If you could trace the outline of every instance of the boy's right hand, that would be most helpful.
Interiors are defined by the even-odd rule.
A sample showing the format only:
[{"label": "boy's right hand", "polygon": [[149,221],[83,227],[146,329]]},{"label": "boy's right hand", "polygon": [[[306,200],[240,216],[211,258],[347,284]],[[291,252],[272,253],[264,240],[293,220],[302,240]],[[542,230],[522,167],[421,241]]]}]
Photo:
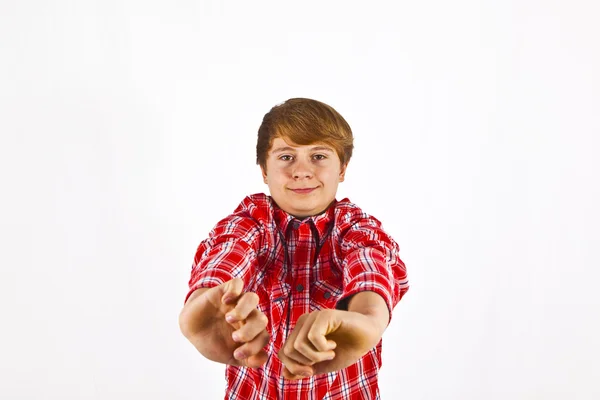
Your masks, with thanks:
[{"label": "boy's right hand", "polygon": [[259,367],[267,361],[267,354],[263,349],[270,339],[266,327],[269,319],[258,308],[258,296],[252,292],[243,292],[243,281],[237,277],[218,286],[209,289],[205,288],[196,290],[189,298],[180,314],[179,320],[181,331],[198,350],[202,354],[207,358],[214,361],[236,366]]}]

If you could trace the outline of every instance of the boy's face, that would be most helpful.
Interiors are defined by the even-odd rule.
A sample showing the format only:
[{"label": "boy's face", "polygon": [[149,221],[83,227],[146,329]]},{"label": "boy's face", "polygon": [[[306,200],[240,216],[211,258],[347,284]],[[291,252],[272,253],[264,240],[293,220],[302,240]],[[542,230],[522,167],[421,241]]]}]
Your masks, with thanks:
[{"label": "boy's face", "polygon": [[338,184],[344,180],[346,166],[341,166],[340,160],[335,150],[328,145],[316,143],[309,145],[297,145],[280,138],[275,138],[267,157],[266,170],[261,168],[264,181],[269,187],[270,194],[279,207],[288,213],[296,217],[301,218],[318,214],[326,210],[334,199],[337,191]]}]

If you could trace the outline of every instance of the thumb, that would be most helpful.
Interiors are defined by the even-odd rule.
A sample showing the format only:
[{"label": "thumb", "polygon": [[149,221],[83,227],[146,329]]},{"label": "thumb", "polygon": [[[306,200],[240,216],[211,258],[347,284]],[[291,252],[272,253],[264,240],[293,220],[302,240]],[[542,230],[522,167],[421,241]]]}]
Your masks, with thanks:
[{"label": "thumb", "polygon": [[305,379],[306,377],[307,376],[296,375],[289,371],[289,370],[284,364],[282,374],[285,379],[292,380],[296,380]]}]

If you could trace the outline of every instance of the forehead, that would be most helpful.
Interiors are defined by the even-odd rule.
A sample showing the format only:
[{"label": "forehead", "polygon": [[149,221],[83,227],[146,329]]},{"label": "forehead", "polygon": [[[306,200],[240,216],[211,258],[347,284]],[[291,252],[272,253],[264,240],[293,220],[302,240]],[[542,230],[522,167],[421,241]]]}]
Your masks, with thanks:
[{"label": "forehead", "polygon": [[308,151],[315,150],[335,152],[332,147],[324,143],[320,142],[316,142],[311,144],[305,145],[301,145],[282,138],[274,138],[271,148],[269,152],[272,153],[276,153],[286,151]]}]

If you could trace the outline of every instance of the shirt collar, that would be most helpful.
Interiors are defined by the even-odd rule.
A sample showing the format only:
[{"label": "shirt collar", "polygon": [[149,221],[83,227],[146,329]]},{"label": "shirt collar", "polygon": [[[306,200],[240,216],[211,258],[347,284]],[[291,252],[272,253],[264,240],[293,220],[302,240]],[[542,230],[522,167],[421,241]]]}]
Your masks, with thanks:
[{"label": "shirt collar", "polygon": [[319,214],[305,218],[301,220],[289,214],[277,206],[273,199],[269,195],[273,208],[275,221],[281,232],[285,234],[290,227],[299,227],[301,224],[306,223],[310,224],[315,227],[319,237],[319,241],[321,241],[327,233],[334,221],[335,207],[337,203],[335,199],[332,203],[326,210]]}]

